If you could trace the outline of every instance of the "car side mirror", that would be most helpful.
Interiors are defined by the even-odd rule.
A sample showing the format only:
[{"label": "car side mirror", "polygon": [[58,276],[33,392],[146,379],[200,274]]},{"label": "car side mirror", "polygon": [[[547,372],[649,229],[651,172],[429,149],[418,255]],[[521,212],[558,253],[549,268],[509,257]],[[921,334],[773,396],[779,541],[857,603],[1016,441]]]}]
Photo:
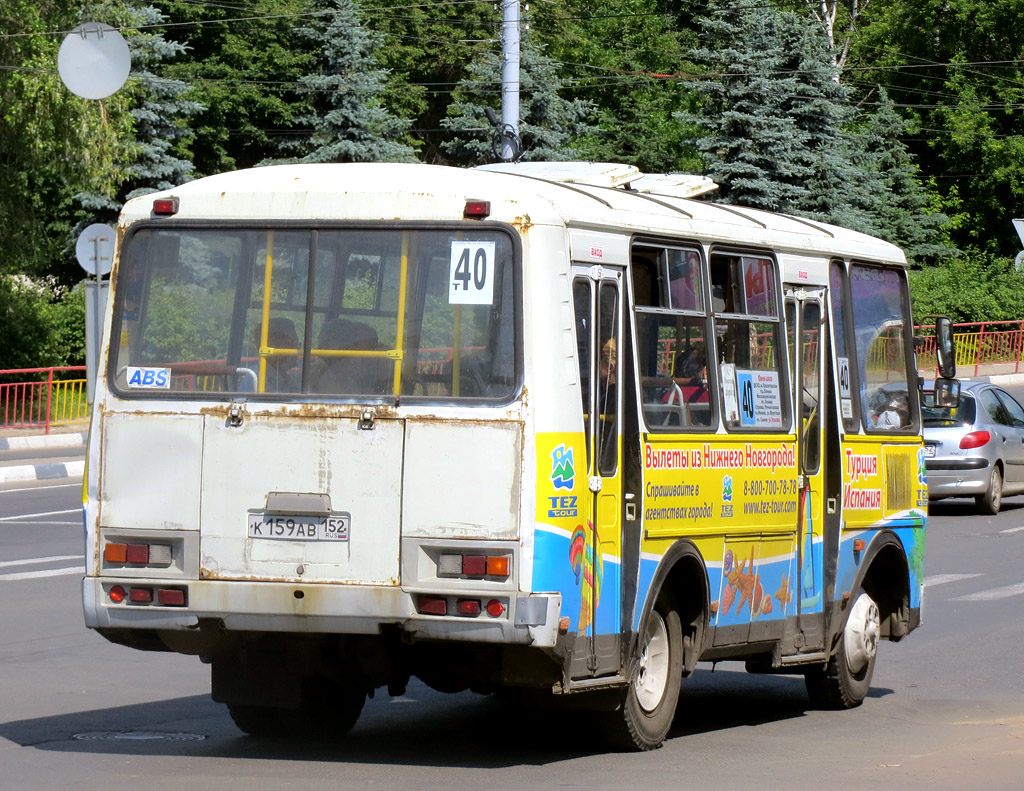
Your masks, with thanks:
[{"label": "car side mirror", "polygon": [[956,408],[959,406],[960,391],[960,381],[953,378],[939,378],[934,381],[933,391],[930,398],[925,399],[925,406],[931,407]]},{"label": "car side mirror", "polygon": [[951,380],[956,376],[956,351],[951,320],[947,317],[941,316],[936,318],[936,348],[939,374],[941,378]]}]

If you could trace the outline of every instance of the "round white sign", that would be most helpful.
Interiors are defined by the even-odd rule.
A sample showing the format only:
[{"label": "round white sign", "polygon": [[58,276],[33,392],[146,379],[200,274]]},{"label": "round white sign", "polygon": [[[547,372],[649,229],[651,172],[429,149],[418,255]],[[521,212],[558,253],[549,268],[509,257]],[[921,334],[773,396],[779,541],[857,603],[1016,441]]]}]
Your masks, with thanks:
[{"label": "round white sign", "polygon": [[76,257],[79,263],[88,274],[101,276],[107,274],[111,269],[116,237],[115,229],[105,224],[97,223],[87,227],[79,236],[76,243]]},{"label": "round white sign", "polygon": [[101,99],[110,96],[123,86],[130,72],[131,58],[128,46],[121,34],[115,29],[103,23],[88,22],[80,25],[67,35],[60,47],[58,55],[58,71],[63,82],[72,93],[87,99]]}]

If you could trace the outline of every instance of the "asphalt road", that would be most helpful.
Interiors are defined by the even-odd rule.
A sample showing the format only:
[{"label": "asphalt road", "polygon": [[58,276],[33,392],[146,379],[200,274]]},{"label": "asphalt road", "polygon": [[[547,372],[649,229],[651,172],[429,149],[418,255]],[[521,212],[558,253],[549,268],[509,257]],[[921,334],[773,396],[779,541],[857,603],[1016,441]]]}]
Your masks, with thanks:
[{"label": "asphalt road", "polygon": [[933,505],[925,561],[927,591],[923,627],[898,644],[883,643],[869,697],[861,708],[845,712],[813,711],[798,677],[747,675],[738,663],[706,665],[684,683],[678,714],[666,746],[651,754],[606,753],[584,717],[566,713],[522,710],[498,698],[466,694],[444,696],[414,682],[405,696],[392,699],[380,690],[350,735],[342,741],[257,740],[240,735],[223,708],[209,699],[209,669],[192,657],[140,652],[108,643],[83,627],[79,586],[82,550],[81,479],[0,485],[0,787],[5,791],[28,789],[289,789],[406,788],[410,789],[549,788],[560,787],[745,791],[749,789],[977,789],[1018,791],[1024,766],[1024,677],[1020,655],[1024,640],[1024,497],[1008,497],[998,517],[977,517],[971,501],[945,501]]}]

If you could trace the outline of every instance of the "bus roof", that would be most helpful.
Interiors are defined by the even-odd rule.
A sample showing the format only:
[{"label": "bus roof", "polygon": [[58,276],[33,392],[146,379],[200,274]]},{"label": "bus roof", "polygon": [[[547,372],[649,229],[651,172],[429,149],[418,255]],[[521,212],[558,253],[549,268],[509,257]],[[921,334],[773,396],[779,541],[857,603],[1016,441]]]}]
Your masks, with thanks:
[{"label": "bus roof", "polygon": [[121,215],[122,226],[151,217],[154,199],[178,197],[176,219],[241,221],[270,220],[462,221],[467,201],[486,201],[490,203],[488,219],[526,228],[532,225],[553,225],[757,247],[823,256],[839,256],[903,265],[906,257],[898,247],[872,236],[815,221],[753,209],[682,197],[670,187],[658,192],[659,177],[646,178],[644,190],[626,189],[630,184],[604,187],[565,178],[565,162],[550,179],[527,169],[466,169],[422,164],[356,163],[279,165],[218,174],[128,201]]}]

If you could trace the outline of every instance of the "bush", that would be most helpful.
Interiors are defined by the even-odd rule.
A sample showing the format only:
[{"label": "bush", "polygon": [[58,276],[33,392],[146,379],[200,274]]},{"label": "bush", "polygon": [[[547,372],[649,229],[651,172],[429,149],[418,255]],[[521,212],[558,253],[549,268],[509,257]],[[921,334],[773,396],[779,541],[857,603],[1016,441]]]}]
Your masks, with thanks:
[{"label": "bush", "polygon": [[941,264],[910,272],[910,285],[913,314],[918,324],[929,323],[927,316],[948,315],[955,322],[968,322],[1014,320],[1024,318],[1024,274],[1015,271],[1012,259],[997,257],[979,250],[969,250],[960,258]]},{"label": "bush", "polygon": [[85,364],[84,289],[80,287],[67,291],[47,281],[38,281],[22,275],[0,275],[0,370]]}]

